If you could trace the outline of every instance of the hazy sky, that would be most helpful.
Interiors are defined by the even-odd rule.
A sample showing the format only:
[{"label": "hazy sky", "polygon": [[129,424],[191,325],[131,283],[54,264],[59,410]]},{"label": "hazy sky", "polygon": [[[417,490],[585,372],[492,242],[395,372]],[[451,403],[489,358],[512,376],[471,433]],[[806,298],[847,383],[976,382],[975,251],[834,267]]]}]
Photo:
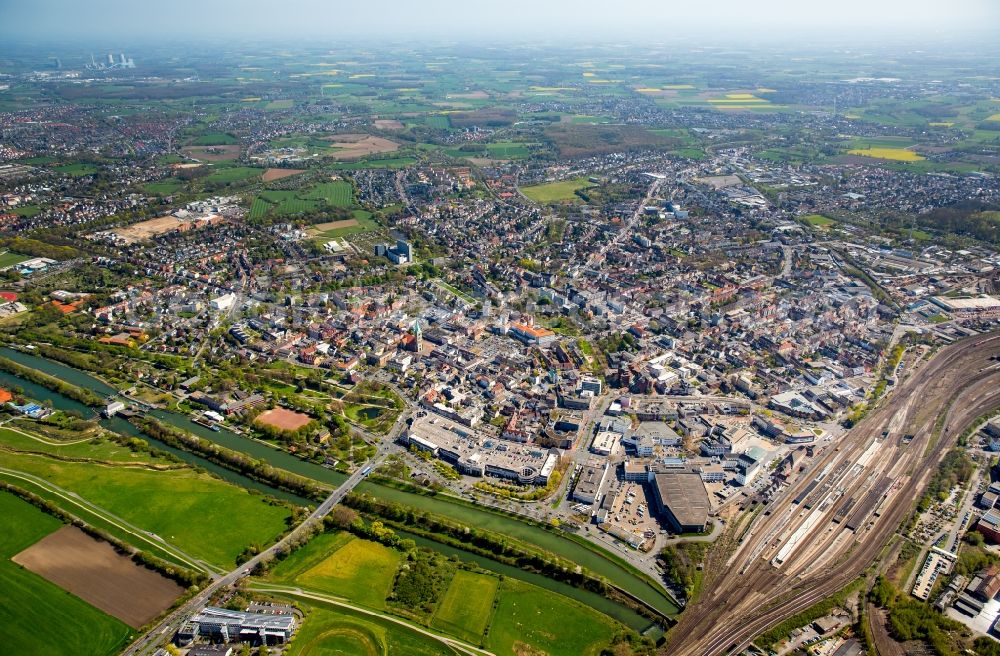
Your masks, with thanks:
[{"label": "hazy sky", "polygon": [[883,32],[897,39],[930,35],[948,35],[968,31],[1000,33],[1000,0],[455,0],[170,0],[0,0],[0,36],[25,38],[134,39],[156,37],[175,39],[207,36],[257,38],[294,36],[338,40],[382,36],[469,39],[482,38],[616,41],[627,37],[644,38],[735,34],[767,38],[810,35],[853,41],[860,33]]}]

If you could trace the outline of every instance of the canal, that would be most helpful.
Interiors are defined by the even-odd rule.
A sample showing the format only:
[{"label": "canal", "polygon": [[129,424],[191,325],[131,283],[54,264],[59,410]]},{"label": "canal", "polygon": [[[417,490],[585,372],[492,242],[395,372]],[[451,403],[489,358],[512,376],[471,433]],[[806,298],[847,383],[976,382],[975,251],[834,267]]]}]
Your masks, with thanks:
[{"label": "canal", "polygon": [[[519,520],[459,502],[407,492],[365,481],[358,489],[378,497],[459,520],[465,523],[523,540],[565,557],[614,582],[620,587],[668,615],[675,615],[679,609],[666,595],[652,584],[597,548],[591,548],[568,537]],[[241,436],[225,428],[215,431],[191,421],[187,416],[167,410],[153,410],[150,414],[163,422],[190,432],[227,448],[247,454],[277,467],[336,487],[346,480],[346,475],[312,462],[305,461],[285,451],[261,442]],[[156,447],[213,472],[232,482],[298,503],[306,503],[306,500],[257,482],[182,450],[172,448],[142,433],[123,419],[103,420],[109,429],[140,437]],[[0,355],[94,392],[108,396],[118,393],[115,389],[87,373],[48,359],[0,346]],[[49,399],[57,409],[76,410],[87,416],[93,416],[93,409],[13,375],[0,371],[0,383],[22,387],[27,395],[41,400]]]}]

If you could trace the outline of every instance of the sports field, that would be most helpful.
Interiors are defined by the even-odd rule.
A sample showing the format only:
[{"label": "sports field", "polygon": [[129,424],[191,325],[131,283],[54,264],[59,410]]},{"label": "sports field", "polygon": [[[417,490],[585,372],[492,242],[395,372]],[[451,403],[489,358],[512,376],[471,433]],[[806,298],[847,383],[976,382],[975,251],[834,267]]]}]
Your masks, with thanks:
[{"label": "sports field", "polygon": [[14,556],[13,561],[83,599],[97,608],[135,628],[141,627],[159,615],[184,593],[184,589],[172,581],[151,570],[137,564],[107,543],[91,537],[78,528],[66,525]]},{"label": "sports field", "polygon": [[593,186],[586,178],[580,177],[567,180],[525,187],[521,188],[522,193],[530,199],[539,203],[551,203],[572,201],[577,199],[575,191]]},{"label": "sports field", "polygon": [[812,214],[801,217],[802,220],[812,226],[824,228],[837,222],[835,220],[825,216],[817,214]]},{"label": "sports field", "polygon": [[284,408],[276,407],[261,413],[255,421],[282,430],[291,431],[295,431],[307,425],[313,419],[307,415]]},{"label": "sports field", "polygon": [[506,577],[500,587],[500,598],[485,646],[500,656],[514,656],[544,654],[551,656],[595,656],[609,643],[617,628],[616,623],[606,616],[584,605],[538,587]]},{"label": "sports field", "polygon": [[28,260],[32,258],[8,251],[0,253],[0,268],[7,268]]},{"label": "sports field", "polygon": [[313,225],[311,231],[315,236],[330,239],[334,239],[354,234],[376,230],[380,227],[372,218],[371,214],[363,210],[357,210],[353,213],[354,218]]},{"label": "sports field", "polygon": [[400,559],[399,552],[377,543],[357,538],[345,533],[326,533],[319,536],[274,568],[269,577],[273,581],[293,583],[304,588],[349,599],[353,602],[376,609],[385,609],[386,597],[393,583]]},{"label": "sports field", "polygon": [[479,644],[493,614],[493,605],[499,586],[499,579],[493,576],[460,570],[455,574],[447,591],[443,597],[431,622],[431,626],[473,644]]},{"label": "sports field", "polygon": [[[115,654],[122,648],[130,635],[129,627],[41,577],[11,562],[10,557],[22,551],[62,526],[61,522],[9,493],[0,492],[0,515],[3,519],[4,530],[0,534],[0,586],[3,590],[0,605],[0,625],[5,628],[0,652],[7,654],[44,654],[48,656],[77,656],[84,653],[102,656]],[[39,627],[58,627],[58,630],[39,630]]]},{"label": "sports field", "polygon": [[166,540],[189,553],[220,567],[231,567],[242,550],[250,544],[267,544],[285,530],[285,521],[290,513],[285,507],[273,505],[241,488],[189,467],[164,470],[152,469],[151,465],[167,465],[166,460],[125,453],[121,461],[91,462],[68,462],[44,455],[0,451],[0,466],[41,477]]}]

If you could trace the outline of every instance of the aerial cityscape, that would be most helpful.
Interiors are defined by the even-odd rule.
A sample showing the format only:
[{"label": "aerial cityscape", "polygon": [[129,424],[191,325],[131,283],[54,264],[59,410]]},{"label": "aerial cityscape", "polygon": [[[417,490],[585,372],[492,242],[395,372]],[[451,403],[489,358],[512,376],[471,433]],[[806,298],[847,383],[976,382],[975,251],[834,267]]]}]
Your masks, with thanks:
[{"label": "aerial cityscape", "polygon": [[1000,655],[1000,6],[986,0],[847,0],[819,8],[789,0],[717,1],[715,8],[640,0],[467,5],[450,0],[351,7],[317,0],[145,3],[0,2],[0,655],[111,656],[473,656]]}]

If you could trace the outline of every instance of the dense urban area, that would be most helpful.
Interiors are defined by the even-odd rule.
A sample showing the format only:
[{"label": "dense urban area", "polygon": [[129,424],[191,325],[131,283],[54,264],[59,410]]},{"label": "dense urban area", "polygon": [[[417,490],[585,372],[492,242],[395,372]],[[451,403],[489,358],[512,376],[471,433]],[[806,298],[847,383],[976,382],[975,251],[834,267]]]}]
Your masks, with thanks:
[{"label": "dense urban area", "polygon": [[358,654],[499,656],[805,654],[829,656],[1000,653],[1000,163],[1000,56],[993,42],[930,52],[823,52],[767,48],[372,46],[168,47],[147,42],[127,51],[0,45],[0,558],[2,654],[209,656]]}]

